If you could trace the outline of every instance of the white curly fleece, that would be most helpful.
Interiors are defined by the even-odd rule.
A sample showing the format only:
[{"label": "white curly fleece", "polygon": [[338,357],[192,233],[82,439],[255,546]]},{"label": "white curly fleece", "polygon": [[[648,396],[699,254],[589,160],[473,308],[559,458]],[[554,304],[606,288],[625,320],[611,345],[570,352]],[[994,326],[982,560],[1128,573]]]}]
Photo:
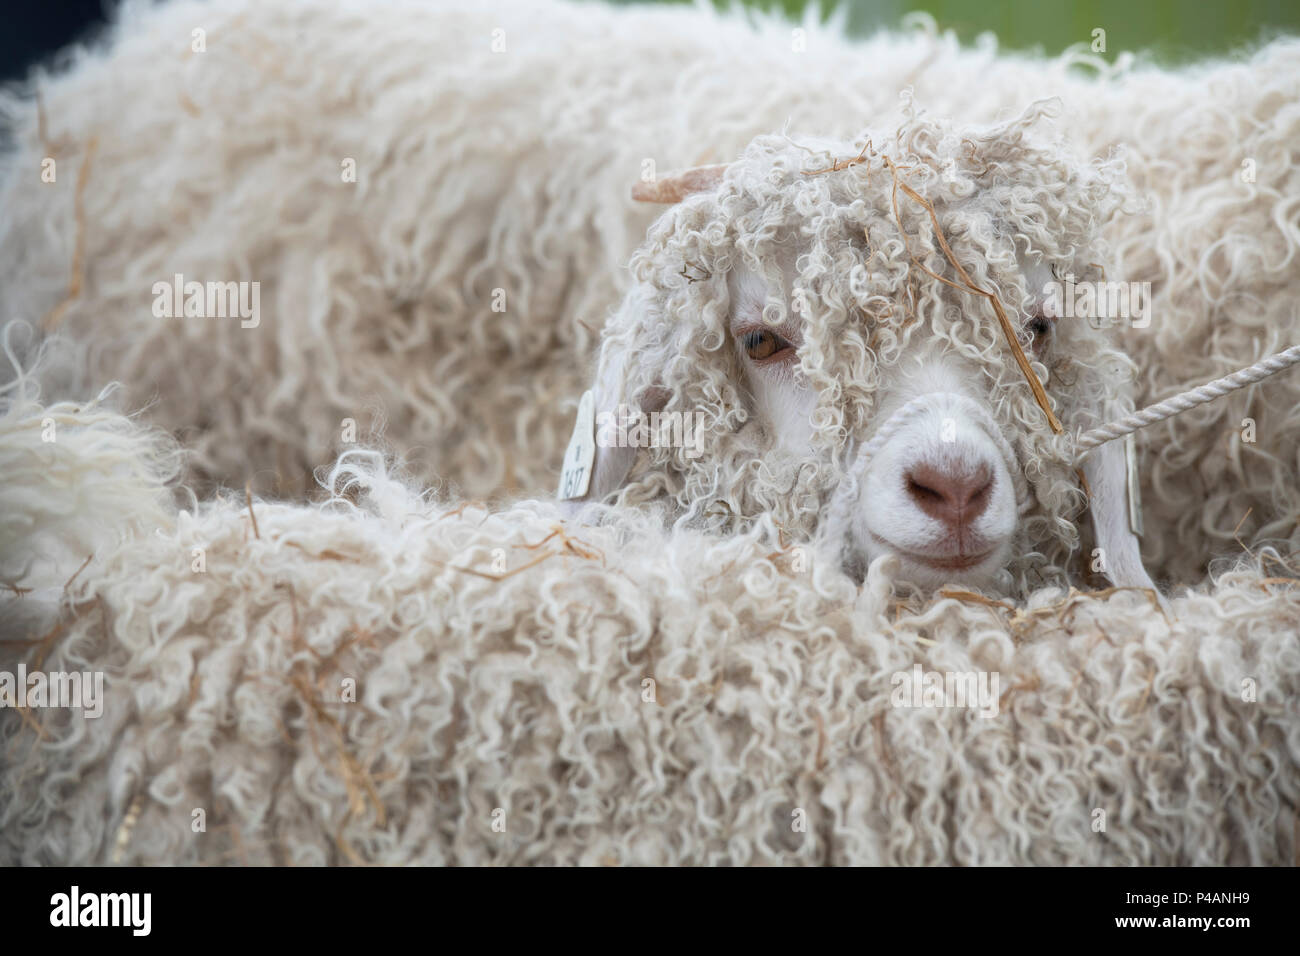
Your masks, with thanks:
[{"label": "white curly fleece", "polygon": [[[261,503],[227,499],[176,512],[148,531],[121,527],[81,539],[96,555],[64,594],[52,638],[26,654],[45,668],[106,673],[105,715],[96,720],[57,708],[23,714],[0,708],[0,863],[827,863],[1280,864],[1292,860],[1294,809],[1300,799],[1300,659],[1295,638],[1300,596],[1253,561],[1172,602],[1172,624],[1135,591],[1094,598],[1041,589],[1016,611],[949,596],[910,605],[892,600],[889,565],[874,565],[860,594],[838,570],[775,544],[771,525],[729,539],[663,530],[632,510],[600,529],[563,526],[551,505],[522,503],[497,513],[427,499],[387,476],[375,455],[345,457],[329,478],[338,496],[318,506]],[[997,717],[967,707],[901,707],[899,676],[922,672],[997,675]],[[40,406],[7,417],[0,453],[8,477],[56,503],[70,493],[38,461]],[[137,430],[139,473],[108,479],[124,516],[154,508],[168,464],[155,436]],[[69,445],[100,450],[64,460],[89,472],[116,443]],[[87,418],[83,435],[130,433],[129,422]],[[72,533],[65,524],[35,521],[33,544]],[[14,670],[22,649],[4,643],[0,670]]]}]

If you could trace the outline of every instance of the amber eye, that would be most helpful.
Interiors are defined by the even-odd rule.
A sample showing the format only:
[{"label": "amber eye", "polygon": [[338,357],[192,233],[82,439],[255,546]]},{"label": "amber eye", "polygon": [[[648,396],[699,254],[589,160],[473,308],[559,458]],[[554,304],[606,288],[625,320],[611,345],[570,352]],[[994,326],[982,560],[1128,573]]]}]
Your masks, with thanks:
[{"label": "amber eye", "polygon": [[742,343],[749,357],[755,361],[764,361],[778,355],[791,347],[790,343],[769,329],[755,329],[745,334],[742,339]]}]

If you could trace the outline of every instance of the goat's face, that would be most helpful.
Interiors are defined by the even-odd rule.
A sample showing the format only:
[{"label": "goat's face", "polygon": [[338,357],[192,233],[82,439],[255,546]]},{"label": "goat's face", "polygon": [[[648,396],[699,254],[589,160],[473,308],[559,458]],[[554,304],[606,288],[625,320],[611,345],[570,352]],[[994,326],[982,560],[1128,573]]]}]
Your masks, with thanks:
[{"label": "goat's face", "polygon": [[[912,118],[899,135],[898,159],[863,150],[852,163],[832,165],[855,151],[831,147],[823,156],[778,137],[761,138],[712,192],[689,198],[658,223],[632,266],[637,283],[607,330],[596,391],[598,409],[624,403],[703,416],[704,448],[700,457],[658,448],[648,456],[649,487],[667,491],[699,518],[771,515],[784,530],[817,534],[829,528],[844,539],[847,564],[861,566],[885,555],[897,556],[902,576],[919,585],[994,583],[1023,554],[1059,564],[1080,544],[1071,518],[1086,501],[1062,440],[1053,435],[1006,337],[1012,335],[1036,377],[1045,384],[1067,430],[1094,425],[1123,387],[1126,363],[1085,320],[1061,321],[1048,287],[1056,275],[1096,273],[1096,225],[1109,208],[1110,183],[1101,167],[1080,169],[1053,152],[1026,145],[1027,117],[998,130],[961,134]],[[598,457],[591,492],[597,498],[626,483],[636,451],[624,449]],[[1113,460],[1088,478],[1102,486],[1092,501],[1118,502]],[[974,286],[997,296],[1011,327],[1004,330]],[[1136,544],[1099,531],[1099,540],[1135,560]],[[921,194],[927,194],[941,231],[935,233]],[[846,487],[853,491],[844,514],[837,511]]]},{"label": "goat's face", "polygon": [[[989,585],[1006,565],[1020,528],[1020,514],[1028,505],[1023,469],[1015,454],[1013,441],[1000,428],[978,365],[932,337],[912,343],[902,360],[881,372],[876,416],[883,423],[907,406],[912,410],[880,445],[857,478],[863,485],[846,527],[852,550],[867,563],[887,553],[898,557],[904,577],[926,587],[951,582]],[[763,320],[764,307],[773,291],[762,277],[741,265],[729,274],[731,345],[742,373],[752,417],[749,425],[762,435],[762,453],[773,461],[803,462],[816,456],[813,420],[819,397],[799,365],[805,320],[792,310],[778,327]],[[1021,260],[1017,264],[1031,297],[1018,317],[1018,333],[1029,357],[1049,365],[1056,363],[1056,307],[1047,294],[1052,278],[1050,266]],[[798,278],[788,257],[783,257],[780,296],[794,288]]]},{"label": "goat's face", "polygon": [[[880,373],[877,420],[888,421],[904,407],[915,408],[872,454],[858,480],[863,484],[846,528],[853,551],[868,563],[885,553],[898,556],[904,577],[924,586],[948,582],[989,583],[1006,564],[1019,526],[1019,514],[1026,502],[1021,467],[998,425],[978,367],[934,339],[914,342],[902,360]],[[763,435],[763,454],[772,460],[804,461],[815,457],[813,417],[819,397],[800,367],[804,320],[794,311],[776,328],[763,321],[763,309],[771,293],[764,279],[742,266],[730,272],[730,337],[748,394],[752,427]],[[1032,356],[1044,361],[1051,357],[1054,317],[1044,295],[1021,316],[1020,331]],[[1021,264],[1028,289],[1043,289],[1051,275],[1048,267]],[[789,268],[783,270],[781,295],[798,280]]]}]

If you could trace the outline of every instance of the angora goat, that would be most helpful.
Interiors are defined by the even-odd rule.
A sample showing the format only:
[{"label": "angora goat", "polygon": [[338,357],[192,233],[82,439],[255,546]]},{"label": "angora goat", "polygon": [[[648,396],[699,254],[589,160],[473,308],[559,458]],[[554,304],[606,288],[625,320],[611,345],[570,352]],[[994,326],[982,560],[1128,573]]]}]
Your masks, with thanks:
[{"label": "angora goat", "polygon": [[[634,285],[606,331],[593,403],[607,424],[621,405],[685,417],[700,423],[691,448],[656,441],[643,470],[629,477],[637,451],[599,438],[588,500],[600,500],[628,480],[624,501],[667,492],[684,515],[709,527],[728,527],[769,513],[786,532],[804,536],[841,519],[828,533],[848,537],[849,562],[860,566],[889,553],[901,559],[906,576],[922,584],[1017,582],[1020,590],[1066,568],[1081,542],[1073,521],[1090,490],[1096,542],[1095,566],[1118,584],[1150,587],[1129,522],[1123,442],[1105,444],[1085,458],[1081,488],[1068,436],[1128,408],[1133,366],[1107,335],[1083,317],[1068,317],[1050,294],[1054,275],[1101,276],[1108,260],[1098,229],[1123,202],[1121,163],[1075,164],[1068,151],[1030,131],[1047,109],[1040,104],[1013,121],[980,130],[909,116],[893,134],[878,130],[855,142],[826,144],[783,136],[761,137],[732,165],[684,178],[695,192],[662,217],[632,261]],[[1002,328],[988,297],[1000,300],[1011,324]],[[873,452],[860,470],[854,459],[870,441]],[[1051,413],[1034,396],[1041,380]]]},{"label": "angora goat", "polygon": [[[533,0],[429,4],[376,0],[362,9],[341,0],[230,0],[219,5],[125,3],[105,48],[36,83],[44,110],[27,89],[0,101],[14,140],[0,187],[0,314],[57,325],[86,346],[85,389],[121,380],[129,403],[194,447],[193,471],[231,485],[297,493],[351,436],[386,424],[387,438],[424,482],[445,481],[471,495],[550,489],[599,328],[626,290],[625,264],[652,217],[628,198],[627,183],[659,171],[734,158],[754,137],[786,126],[844,139],[892,112],[904,87],[934,114],[986,124],[1044,94],[1062,98],[1074,148],[1089,159],[1120,143],[1147,211],[1103,223],[1120,272],[1153,285],[1153,326],[1127,334],[1144,405],[1298,341],[1297,186],[1289,153],[1300,134],[1300,42],[1280,38],[1249,59],[1168,71],[1120,53],[1113,64],[1079,49],[1051,59],[966,47],[931,28],[848,41],[837,19],[824,24],[700,8],[630,8]],[[1199,581],[1212,555],[1272,538],[1300,547],[1296,428],[1300,376],[1290,375],[1140,435],[1148,565],[1158,577]],[[198,281],[261,281],[263,317],[257,329],[220,319],[157,319],[150,310],[150,288],[179,274]],[[57,159],[57,182],[40,182],[43,158]],[[1255,419],[1254,444],[1240,440],[1242,418]]]},{"label": "angora goat", "polygon": [[[772,514],[802,533],[872,417],[909,387],[899,362],[945,341],[956,364],[943,381],[975,393],[934,411],[997,478],[1031,464],[1012,542],[1011,571],[1052,574],[1077,545],[1071,515],[1085,500],[989,321],[957,313],[973,304],[915,271],[901,239],[950,278],[922,212],[902,194],[898,236],[881,201],[884,138],[858,164],[806,179],[791,148],[765,138],[746,155],[811,202],[803,260],[738,248],[707,276],[683,265],[686,286],[711,283],[713,303],[639,262],[641,293],[688,307],[657,386],[693,381],[730,420],[709,419],[705,457],[634,462],[626,499],[701,490],[696,518],[753,532],[717,538],[620,509],[582,530],[535,502],[494,513],[413,493],[355,453],[336,468],[325,505],[214,500],[177,512],[165,480],[177,460],[164,440],[98,408],[11,401],[0,434],[4,584],[0,667],[105,672],[104,716],[0,708],[0,862],[832,862],[1277,863],[1293,859],[1300,699],[1296,595],[1269,552],[1170,601],[1170,619],[1133,591],[1096,598],[1044,588],[1015,609],[969,593],[891,604],[897,561],[872,561],[860,590],[831,561],[780,546]],[[735,158],[757,134],[790,126],[843,138],[888,115],[905,85],[937,112],[979,125],[1032,92],[1061,94],[1078,148],[1088,156],[1124,141],[1151,211],[1106,222],[1129,278],[1155,281],[1157,334],[1131,342],[1153,394],[1271,351],[1247,297],[1262,289],[1269,330],[1293,340],[1294,175],[1285,159],[1296,128],[1296,43],[1280,40],[1248,62],[1177,74],[1100,67],[1101,83],[1068,74],[1078,55],[1047,61],[963,49],[935,34],[846,43],[831,29],[746,20],[701,9],[629,10],[540,2],[448,5],[234,0],[127,6],[109,48],[39,86],[44,100],[5,98],[15,142],[0,190],[0,311],[61,328],[86,348],[85,381],[124,380],[127,404],[195,444],[192,474],[292,489],[372,407],[420,477],[441,476],[473,493],[549,487],[598,325],[627,283],[620,270],[651,219],[625,187],[651,170]],[[1004,298],[1058,410],[1072,428],[1099,411],[1083,383],[1107,381],[1102,337],[1059,328],[1082,367],[1062,370],[1031,343],[1044,320],[1025,299],[1050,260],[1091,266],[1060,243],[1091,231],[1061,195],[1104,211],[1112,165],[1076,166],[1055,143],[1033,203],[1063,218],[1065,233],[1029,227],[1041,263],[994,229],[963,144],[929,140],[916,120],[907,151],[954,157],[953,170],[898,170],[936,199],[961,260]],[[749,378],[724,305],[773,290],[804,278],[845,337],[812,326],[798,360],[819,414],[805,436],[777,421],[795,382]],[[1293,383],[1269,385],[1258,453],[1231,460],[1211,492],[1286,510]],[[261,280],[263,321],[156,319],[148,293],[177,273],[201,281]],[[896,682],[918,664],[932,672],[1000,675],[997,719],[899,700]],[[1233,521],[1220,508],[1154,541],[1153,552],[1195,574]],[[1222,409],[1174,422],[1168,462],[1209,469]],[[868,302],[885,333],[878,342],[848,318],[862,290],[818,269],[844,259],[901,297]],[[766,454],[756,482],[703,487],[707,469],[751,441]],[[728,223],[710,195],[674,209],[655,241],[686,242],[673,222]],[[721,188],[737,211],[764,189],[741,166]],[[1179,328],[1213,332],[1213,356],[1193,370]],[[749,329],[753,353],[780,366],[779,326]],[[725,227],[691,239],[702,253],[727,247]],[[875,255],[847,230],[870,211]],[[865,374],[835,393],[825,380],[845,364]],[[1259,159],[1253,190],[1236,178],[1242,152]],[[1002,149],[1038,150],[1010,124]],[[57,181],[38,182],[45,156],[58,159]],[[858,213],[837,199],[862,188]],[[770,443],[795,438],[783,462]],[[41,441],[46,417],[62,438]]]},{"label": "angora goat", "polygon": [[[78,472],[121,508],[83,517],[122,522],[96,538],[95,558],[68,583],[54,626],[0,645],[0,671],[103,672],[104,716],[86,719],[79,709],[0,710],[0,864],[434,863],[741,864],[1283,864],[1293,860],[1295,811],[1300,804],[1300,661],[1293,632],[1300,591],[1245,566],[1173,601],[1171,622],[1134,591],[1098,598],[1043,589],[1018,610],[946,597],[900,604],[891,600],[888,562],[874,565],[860,592],[833,565],[773,545],[770,521],[743,536],[667,533],[633,509],[582,531],[559,522],[553,504],[524,502],[498,512],[428,501],[355,452],[337,466],[322,506],[216,501],[160,515],[155,526],[130,530],[130,515],[156,514],[171,456],[146,430],[97,409],[45,409],[28,402],[5,409],[0,458],[29,493],[11,502],[35,550],[73,530],[59,515],[80,515]],[[926,676],[984,674],[995,694],[989,708],[916,705],[916,668]],[[70,416],[62,427],[77,434],[51,472],[41,422],[48,415]],[[0,619],[28,597],[0,595]]]}]

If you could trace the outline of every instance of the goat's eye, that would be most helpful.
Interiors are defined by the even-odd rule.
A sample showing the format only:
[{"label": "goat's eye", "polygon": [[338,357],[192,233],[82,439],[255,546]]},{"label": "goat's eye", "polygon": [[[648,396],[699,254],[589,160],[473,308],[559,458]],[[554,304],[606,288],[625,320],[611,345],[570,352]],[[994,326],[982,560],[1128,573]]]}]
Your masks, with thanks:
[{"label": "goat's eye", "polygon": [[755,361],[765,361],[776,357],[792,348],[790,343],[774,332],[768,329],[756,329],[748,332],[742,337],[742,344],[750,358]]}]

